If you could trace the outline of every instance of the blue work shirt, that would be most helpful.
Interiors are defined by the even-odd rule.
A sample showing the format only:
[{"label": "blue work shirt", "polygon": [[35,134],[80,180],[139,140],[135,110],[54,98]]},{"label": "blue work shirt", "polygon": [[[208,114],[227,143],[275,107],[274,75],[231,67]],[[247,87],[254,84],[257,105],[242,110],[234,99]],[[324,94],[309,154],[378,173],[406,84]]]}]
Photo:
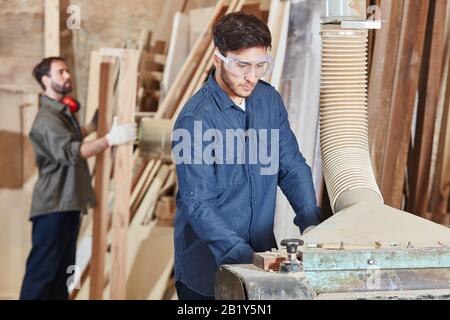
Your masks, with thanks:
[{"label": "blue work shirt", "polygon": [[[213,141],[218,141],[216,137],[210,141],[195,136],[196,130],[204,134],[209,129],[215,129],[226,138],[226,131],[232,129],[256,129],[259,142],[261,129],[278,129],[279,143],[275,144],[268,137],[264,145],[267,150],[273,150],[272,144],[276,146],[279,160],[278,169],[272,174],[262,174],[262,168],[269,167],[266,161],[249,162],[249,138],[241,141],[247,153],[244,164],[236,159],[238,154],[223,153],[225,160],[220,163],[202,161],[196,165],[185,161],[177,164],[178,191],[176,199],[177,208],[174,233],[175,253],[175,278],[197,293],[208,296],[214,296],[215,274],[219,266],[225,264],[239,264],[252,263],[253,252],[263,252],[276,247],[273,231],[277,186],[279,186],[288,199],[296,214],[294,222],[302,231],[308,227],[319,223],[320,210],[317,206],[310,168],[301,153],[295,136],[290,128],[287,112],[280,95],[270,84],[260,80],[251,95],[247,98],[245,111],[238,107],[219,86],[211,73],[206,83],[185,105],[175,123],[172,145],[174,157],[187,156],[193,158],[201,156],[201,148],[205,149]],[[190,134],[191,149],[180,152],[179,145],[187,136],[177,135],[180,131]]]}]

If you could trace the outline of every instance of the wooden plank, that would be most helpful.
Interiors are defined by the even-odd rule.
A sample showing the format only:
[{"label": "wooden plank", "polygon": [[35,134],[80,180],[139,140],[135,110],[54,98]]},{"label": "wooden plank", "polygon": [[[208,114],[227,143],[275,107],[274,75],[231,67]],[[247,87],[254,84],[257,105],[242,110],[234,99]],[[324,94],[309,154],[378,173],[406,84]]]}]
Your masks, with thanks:
[{"label": "wooden plank", "polygon": [[368,100],[369,134],[369,141],[371,158],[375,176],[379,186],[382,179],[382,170],[389,119],[395,73],[393,62],[397,60],[402,18],[403,14],[404,0],[397,0],[395,1],[386,1],[381,4],[382,17],[386,22],[382,29],[376,31],[373,59],[371,66],[369,85]]},{"label": "wooden plank", "polygon": [[408,206],[408,211],[423,215],[428,212],[428,199],[429,201],[428,187],[432,150],[437,108],[445,61],[445,36],[447,5],[447,1],[432,1],[430,7],[430,18],[429,26],[431,30],[427,31],[428,39],[426,49],[427,52],[423,64],[423,84],[419,93],[419,99],[416,130],[412,159],[413,161],[411,170],[414,174],[410,177],[411,195]]},{"label": "wooden plank", "polygon": [[137,48],[141,57],[141,62],[142,60],[142,54],[147,51],[149,50],[151,35],[151,34],[150,30],[145,29],[143,30],[142,30],[140,34]]},{"label": "wooden plank", "polygon": [[253,264],[257,267],[265,271],[279,271],[280,266],[280,262],[281,263],[287,260],[286,255],[287,254],[281,254],[277,252],[266,252],[264,253],[255,253],[253,257]]},{"label": "wooden plank", "polygon": [[423,51],[427,21],[429,4],[429,0],[406,0],[405,5],[402,22],[402,29],[400,39],[400,46],[396,66],[393,95],[391,102],[391,109],[385,151],[385,155],[383,162],[381,186],[381,190],[386,204],[396,208],[401,208],[409,143],[411,134],[411,126],[416,95],[418,86],[421,63],[421,59]]},{"label": "wooden plank", "polygon": [[[206,79],[212,67],[213,63],[212,57],[215,47],[211,37],[209,45],[206,50],[193,76],[191,77],[190,82],[181,99],[177,106],[174,110],[166,111],[168,116],[173,119],[177,118],[183,107],[190,98],[202,85]],[[226,14],[237,11],[241,10],[246,0],[233,0],[225,13]]]},{"label": "wooden plank", "polygon": [[[117,146],[114,169],[116,185],[115,196],[115,202],[113,214],[113,231],[112,254],[111,285],[111,300],[124,299],[126,294],[126,278],[127,268],[126,263],[127,235],[130,212],[130,196],[132,176],[131,175],[132,165],[133,143]],[[137,50],[124,50],[120,62],[121,69],[119,83],[118,109],[117,114],[119,124],[134,122],[134,115],[136,104],[136,100],[139,56]]]},{"label": "wooden plank", "polygon": [[[156,119],[164,118],[169,114],[178,106],[177,103],[187,84],[190,80],[197,67],[197,63],[203,55],[204,52],[210,43],[212,38],[211,29],[216,19],[220,16],[225,4],[225,0],[218,1],[211,18],[201,37],[197,41],[195,45],[192,49],[182,68],[176,78],[170,89],[167,93],[165,98],[161,104],[155,116]],[[237,0],[233,0],[234,4]]]},{"label": "wooden plank", "polygon": [[99,105],[99,100],[100,78],[100,67],[102,60],[102,56],[100,51],[96,50],[91,52],[89,68],[89,78],[88,83],[87,102],[85,115],[85,119],[84,123],[87,125],[92,118]]},{"label": "wooden plank", "polygon": [[163,93],[162,98],[164,98],[164,94],[169,91],[172,84],[175,80],[185,61],[189,54],[189,22],[188,15],[180,12],[176,12],[173,21],[173,27],[170,39],[167,58],[167,64],[164,71],[162,85]]},{"label": "wooden plank", "polygon": [[149,172],[149,174],[143,176],[143,183],[141,188],[135,190],[132,195],[131,209],[131,213],[133,217],[139,209],[148,189],[153,181],[154,178],[160,169],[162,162],[159,160],[151,160],[144,171]]},{"label": "wooden plank", "polygon": [[267,24],[272,35],[276,32],[277,16],[278,18],[279,8],[281,1],[279,0],[270,0],[270,3],[268,20]]},{"label": "wooden plank", "polygon": [[191,10],[189,11],[188,20],[188,28],[185,30],[188,32],[189,44],[189,48],[194,47],[195,43],[202,33],[204,29],[208,24],[208,22],[214,10],[214,7],[205,7],[207,8],[202,8]]},{"label": "wooden plank", "polygon": [[141,174],[139,174],[138,180],[135,187],[132,192],[131,199],[130,201],[133,208],[134,203],[135,203],[139,193],[142,189],[153,167],[153,165],[148,166],[148,162],[145,164]]},{"label": "wooden plank", "polygon": [[[444,55],[446,59],[444,66],[444,72],[439,101],[434,141],[433,142],[433,150],[430,182],[431,186],[430,209],[436,217],[442,213],[446,213],[450,212],[450,170],[447,169],[450,167],[450,80],[450,5],[448,5],[447,12],[446,34],[445,39],[446,46]],[[437,217],[435,220],[444,220]]]},{"label": "wooden plank", "polygon": [[156,41],[160,41],[168,43],[172,28],[172,19],[175,13],[175,12],[182,11],[186,3],[186,0],[174,0],[170,1],[166,1],[159,16],[158,22],[154,30],[154,36],[152,40],[156,42]]},{"label": "wooden plank", "polygon": [[[128,248],[127,253],[127,265],[131,268],[136,255],[140,248],[142,241],[152,234],[152,230],[156,225],[156,221],[146,224],[142,224],[142,221],[147,213],[149,211],[153,212],[152,200],[154,203],[159,189],[162,184],[161,179],[161,175],[165,173],[159,173],[159,177],[154,182],[151,186],[147,198],[151,198],[149,206],[146,211],[142,210],[131,222],[129,227],[129,231],[127,235],[128,239],[127,244]],[[111,283],[107,279],[105,287],[105,293],[111,293]],[[111,263],[107,264],[107,269],[106,274],[111,274],[110,270],[111,268]],[[127,278],[128,278],[130,274],[130,270],[128,268],[127,273],[128,273]]]},{"label": "wooden plank", "polygon": [[444,106],[442,114],[439,142],[436,164],[435,176],[432,196],[431,208],[436,215],[448,212],[449,208],[450,186],[450,107],[450,66],[447,66],[447,73],[446,88],[444,94]]},{"label": "wooden plank", "polygon": [[134,160],[135,165],[138,160],[139,162],[139,164],[137,168],[136,165],[133,173],[132,188],[132,192],[134,192],[143,175],[145,171],[145,169],[148,163],[148,161],[144,159],[138,157],[138,158]]},{"label": "wooden plank", "polygon": [[281,76],[283,69],[285,57],[287,41],[288,33],[289,22],[290,2],[286,1],[282,1],[278,7],[277,18],[274,32],[273,33],[273,41],[272,52],[275,65],[272,74],[269,75],[268,79],[275,88],[278,89],[280,88]]},{"label": "wooden plank", "polygon": [[174,165],[171,169],[170,174],[166,182],[163,186],[160,191],[160,196],[166,196],[173,191],[170,190],[173,190],[177,183],[177,179],[175,166]]},{"label": "wooden plank", "polygon": [[[165,255],[166,259],[161,260],[162,269],[159,273],[159,277],[158,279],[152,288],[148,296],[147,295],[147,300],[161,300],[163,299],[170,281],[170,278],[173,271],[174,265],[173,237],[173,228],[169,228],[165,236],[170,239],[169,241],[165,240],[165,245],[169,252]],[[159,228],[163,228],[165,226],[156,226],[155,234]],[[163,246],[162,250],[166,250]]]},{"label": "wooden plank", "polygon": [[143,202],[130,225],[128,236],[127,264],[130,267],[127,271],[127,279],[129,278],[133,262],[137,254],[142,241],[147,238],[151,229],[151,221],[148,223],[143,223],[148,214],[152,215],[158,198],[159,192],[170,172],[169,170],[169,166],[163,165],[154,179],[144,198]]},{"label": "wooden plank", "polygon": [[[99,100],[100,78],[100,67],[102,60],[102,56],[99,51],[92,51],[90,57],[89,71],[89,75],[87,93],[87,99],[86,108],[84,114],[84,124],[87,125],[91,120],[99,106]],[[92,157],[87,160],[90,171],[93,172],[95,167],[96,157]],[[91,135],[94,136],[95,134]]]},{"label": "wooden plank", "polygon": [[[162,185],[158,185],[159,190],[157,190],[155,194],[150,195],[150,191],[147,192],[146,197],[150,197],[151,201],[147,202],[147,198],[143,200],[142,205],[144,211],[141,216],[143,217],[140,224],[147,225],[157,218],[156,215],[156,210],[158,199],[160,199],[162,190],[165,185],[170,177],[170,168],[167,164],[168,172],[165,171],[165,166],[159,170],[158,174],[165,174],[161,176]],[[141,210],[141,207],[138,209]]]},{"label": "wooden plank", "polygon": [[[150,234],[142,241],[136,256],[127,286],[127,299],[141,299],[158,300],[162,299],[172,270],[174,254],[173,233],[173,228],[169,227],[154,226]],[[151,269],[148,266],[148,261],[152,261]]]},{"label": "wooden plank", "polygon": [[[96,205],[94,209],[93,224],[93,241],[90,271],[91,280],[90,283],[90,300],[99,300],[103,298],[104,270],[106,247],[106,239],[108,215],[108,204],[109,184],[111,168],[111,150],[109,147],[97,156],[97,165],[95,173],[95,183]],[[108,63],[102,63],[100,69],[99,117],[98,130],[98,135],[103,137],[110,131],[112,115],[114,77],[112,64]]]},{"label": "wooden plank", "polygon": [[45,57],[60,56],[60,17],[59,0],[45,0]]}]

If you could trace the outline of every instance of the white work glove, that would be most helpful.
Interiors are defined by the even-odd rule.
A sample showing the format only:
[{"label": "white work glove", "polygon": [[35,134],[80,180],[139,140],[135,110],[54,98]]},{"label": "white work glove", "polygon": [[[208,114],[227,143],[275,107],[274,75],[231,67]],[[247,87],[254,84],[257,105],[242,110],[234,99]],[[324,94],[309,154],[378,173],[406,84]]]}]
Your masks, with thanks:
[{"label": "white work glove", "polygon": [[111,131],[105,136],[108,142],[109,146],[113,146],[122,144],[134,141],[137,136],[136,130],[137,132],[137,126],[135,123],[122,125],[117,125],[117,117],[114,117]]}]

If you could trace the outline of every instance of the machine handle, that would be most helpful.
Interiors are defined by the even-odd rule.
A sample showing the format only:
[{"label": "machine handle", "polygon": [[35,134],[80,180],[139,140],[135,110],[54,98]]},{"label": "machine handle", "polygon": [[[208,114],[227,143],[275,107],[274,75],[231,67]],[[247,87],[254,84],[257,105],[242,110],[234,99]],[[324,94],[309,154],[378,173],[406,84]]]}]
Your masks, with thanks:
[{"label": "machine handle", "polygon": [[296,253],[297,251],[298,246],[300,246],[304,244],[304,241],[299,239],[284,239],[286,240],[282,240],[280,244],[285,247],[286,247],[288,253],[293,254],[291,253]]}]

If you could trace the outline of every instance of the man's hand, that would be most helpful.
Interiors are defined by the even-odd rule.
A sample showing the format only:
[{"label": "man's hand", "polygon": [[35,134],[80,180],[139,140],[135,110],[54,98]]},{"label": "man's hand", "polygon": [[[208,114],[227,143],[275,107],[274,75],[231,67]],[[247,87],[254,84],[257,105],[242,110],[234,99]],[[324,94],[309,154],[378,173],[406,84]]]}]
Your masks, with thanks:
[{"label": "man's hand", "polygon": [[137,136],[137,127],[135,123],[122,125],[117,125],[117,117],[114,117],[113,122],[112,129],[106,136],[109,146],[113,146],[127,143],[135,140]]}]

